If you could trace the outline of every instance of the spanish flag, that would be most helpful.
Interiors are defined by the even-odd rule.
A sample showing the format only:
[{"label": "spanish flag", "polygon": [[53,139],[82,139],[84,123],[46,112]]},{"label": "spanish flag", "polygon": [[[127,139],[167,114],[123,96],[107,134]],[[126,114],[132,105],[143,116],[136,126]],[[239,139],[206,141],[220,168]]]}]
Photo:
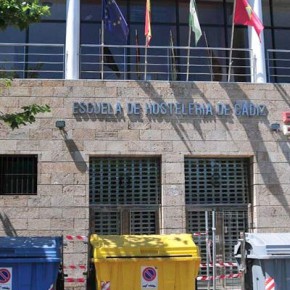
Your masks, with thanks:
[{"label": "spanish flag", "polygon": [[146,4],[145,21],[145,29],[146,45],[148,48],[151,38],[152,38],[151,27],[151,5],[150,0],[146,0]]},{"label": "spanish flag", "polygon": [[255,30],[258,35],[259,39],[260,38],[260,34],[264,28],[264,27],[261,21],[252,9],[252,8],[247,1],[248,0],[234,0],[236,1],[236,5],[234,13],[234,24],[241,24],[246,26],[250,26],[254,27]]}]

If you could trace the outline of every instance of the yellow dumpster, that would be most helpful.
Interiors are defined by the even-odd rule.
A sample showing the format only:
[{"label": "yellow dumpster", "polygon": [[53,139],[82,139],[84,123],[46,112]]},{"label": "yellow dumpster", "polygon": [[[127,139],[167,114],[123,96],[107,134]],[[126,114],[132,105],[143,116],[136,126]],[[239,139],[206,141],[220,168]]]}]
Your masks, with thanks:
[{"label": "yellow dumpster", "polygon": [[150,235],[94,235],[90,236],[90,242],[93,248],[93,260],[96,271],[97,290],[103,290],[107,289],[114,290],[146,290],[150,289],[161,290],[195,290],[195,280],[198,274],[200,259],[199,251],[190,234]]}]

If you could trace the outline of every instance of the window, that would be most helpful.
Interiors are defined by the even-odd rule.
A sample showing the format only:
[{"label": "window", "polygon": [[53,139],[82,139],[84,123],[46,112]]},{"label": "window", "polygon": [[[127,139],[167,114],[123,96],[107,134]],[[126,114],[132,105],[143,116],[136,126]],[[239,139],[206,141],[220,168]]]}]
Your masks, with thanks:
[{"label": "window", "polygon": [[97,157],[90,157],[90,228],[91,232],[101,234],[155,234],[159,233],[159,210],[161,202],[161,167],[159,158],[149,158]]},{"label": "window", "polygon": [[15,194],[37,194],[37,155],[0,155],[0,194],[4,195]]}]

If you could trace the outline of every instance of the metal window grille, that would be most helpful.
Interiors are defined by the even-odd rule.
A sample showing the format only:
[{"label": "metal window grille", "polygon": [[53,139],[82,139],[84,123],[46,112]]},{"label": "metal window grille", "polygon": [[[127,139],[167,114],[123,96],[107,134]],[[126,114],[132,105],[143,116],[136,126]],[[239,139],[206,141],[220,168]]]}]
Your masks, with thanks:
[{"label": "metal window grille", "polygon": [[153,234],[158,232],[159,230],[158,231],[156,220],[158,219],[158,215],[156,211],[152,210],[153,211],[150,211],[132,210],[130,213],[130,231],[133,233],[140,233]]},{"label": "metal window grille", "polygon": [[[205,235],[200,235],[195,237],[195,241],[199,246],[203,262],[205,262],[207,251],[212,248],[211,242],[213,238],[211,233],[212,223],[212,218],[211,211],[216,210],[216,216],[215,223],[216,229],[216,245],[217,261],[235,261],[233,256],[234,246],[240,237],[240,233],[246,231],[248,222],[247,204],[249,199],[249,187],[250,163],[248,159],[204,158],[185,158],[185,197],[187,209],[186,217],[187,225],[187,231],[191,233],[206,233],[206,210],[208,214],[209,242],[207,246]],[[220,281],[220,289],[227,289],[226,286],[235,287],[240,281],[225,279],[224,281]],[[234,268],[217,268],[217,275],[221,275],[233,273],[237,273],[238,270]],[[207,286],[205,282],[199,281],[199,287]],[[206,275],[206,270],[201,268],[200,275]]]},{"label": "metal window grille", "polygon": [[241,205],[246,205],[248,201],[249,191],[249,161],[246,159],[208,159],[186,158],[185,161],[185,182],[186,204],[197,205],[234,205],[232,204]]},{"label": "metal window grille", "polygon": [[160,162],[159,158],[134,158],[112,157],[104,158],[92,157],[90,160],[90,207],[91,231],[101,234],[152,234],[158,232],[158,216],[161,199],[161,175]]},{"label": "metal window grille", "polygon": [[103,235],[109,235],[107,234],[115,235],[119,235],[120,233],[120,228],[121,220],[120,213],[115,211],[110,211],[104,212],[97,209],[98,210],[93,210],[93,213],[91,217],[91,220],[93,224],[91,228],[93,231]]},{"label": "metal window grille", "polygon": [[6,195],[11,194],[37,194],[37,155],[0,155],[0,194]]}]

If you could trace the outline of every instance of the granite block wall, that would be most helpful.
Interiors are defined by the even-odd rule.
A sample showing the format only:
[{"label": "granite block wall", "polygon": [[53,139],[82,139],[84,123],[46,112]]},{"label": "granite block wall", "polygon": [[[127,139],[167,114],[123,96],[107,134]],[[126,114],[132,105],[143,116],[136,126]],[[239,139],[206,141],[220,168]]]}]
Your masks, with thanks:
[{"label": "granite block wall", "polygon": [[[89,80],[70,81],[58,80],[14,80],[10,87],[1,86],[0,101],[0,111],[4,113],[19,111],[22,106],[35,103],[48,104],[52,112],[39,115],[35,123],[13,131],[0,122],[0,154],[38,154],[38,186],[37,195],[6,195],[0,196],[0,235],[74,235],[89,235],[89,187],[88,164],[90,156],[157,156],[161,158],[162,166],[162,201],[160,227],[161,233],[180,233],[185,231],[184,170],[184,156],[205,157],[249,157],[252,163],[251,190],[251,200],[252,230],[260,232],[288,232],[290,228],[290,139],[280,131],[274,133],[270,128],[271,124],[278,123],[282,126],[282,111],[290,111],[290,85],[282,84],[217,83],[202,82],[194,83],[174,82],[97,81]],[[65,250],[65,264],[87,264],[87,244],[79,241],[68,241]],[[66,124],[64,131],[57,128],[54,123],[58,120],[64,120]],[[66,286],[77,289],[85,289],[82,283],[72,283]],[[83,270],[68,274],[75,277],[82,275]]]}]

